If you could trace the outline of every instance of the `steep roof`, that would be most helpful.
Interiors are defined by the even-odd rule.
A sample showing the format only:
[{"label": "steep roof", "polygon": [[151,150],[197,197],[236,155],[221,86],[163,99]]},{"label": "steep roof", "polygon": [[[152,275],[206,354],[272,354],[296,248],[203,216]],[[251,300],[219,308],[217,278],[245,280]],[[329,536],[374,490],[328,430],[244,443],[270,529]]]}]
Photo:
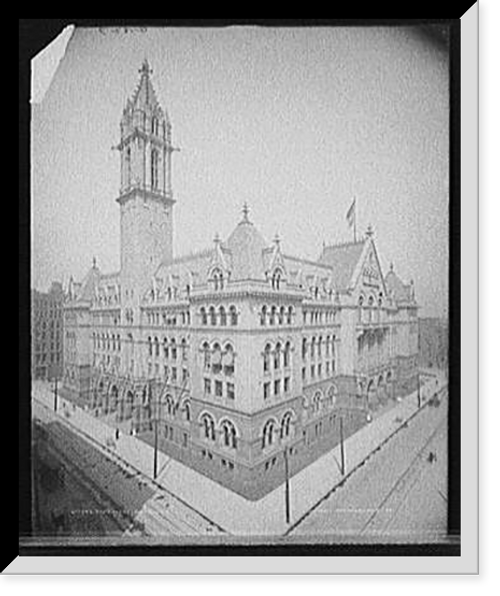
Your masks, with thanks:
[{"label": "steep roof", "polygon": [[335,288],[340,290],[348,287],[354,273],[355,268],[361,257],[365,243],[364,239],[356,242],[351,242],[328,246],[325,246],[318,260],[318,263],[330,267],[332,280]]},{"label": "steep roof", "polygon": [[100,271],[95,262],[86,275],[81,283],[76,296],[76,301],[92,301],[95,294],[95,290],[99,283],[101,275]]},{"label": "steep roof", "polygon": [[143,64],[140,70],[141,77],[138,85],[130,101],[131,107],[138,109],[146,110],[148,107],[163,113],[157,99],[155,91],[150,78],[152,71],[147,60],[144,60]]}]

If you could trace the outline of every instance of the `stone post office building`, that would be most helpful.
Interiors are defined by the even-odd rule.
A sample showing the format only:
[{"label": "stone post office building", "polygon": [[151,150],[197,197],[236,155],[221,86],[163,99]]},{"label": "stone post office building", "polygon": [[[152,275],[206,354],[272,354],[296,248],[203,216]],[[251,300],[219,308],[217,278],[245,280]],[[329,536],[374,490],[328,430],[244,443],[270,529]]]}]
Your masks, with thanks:
[{"label": "stone post office building", "polygon": [[285,480],[285,464],[292,475],[340,442],[340,421],[345,438],[367,423],[373,415],[416,387],[418,338],[417,307],[412,284],[405,285],[392,269],[383,275],[372,230],[360,241],[325,246],[316,262],[288,254],[278,237],[269,242],[261,236],[246,205],[232,233],[225,240],[216,236],[213,245],[198,253],[175,257],[172,247],[175,202],[171,181],[173,145],[171,123],[156,98],[147,61],[141,69],[139,85],[123,111],[120,127],[121,180],[118,198],[121,226],[121,271],[104,274],[95,262],[81,283],[70,281],[65,309],[65,353],[64,394],[110,424],[152,443],[156,434],[160,450],[249,499],[258,499]]}]

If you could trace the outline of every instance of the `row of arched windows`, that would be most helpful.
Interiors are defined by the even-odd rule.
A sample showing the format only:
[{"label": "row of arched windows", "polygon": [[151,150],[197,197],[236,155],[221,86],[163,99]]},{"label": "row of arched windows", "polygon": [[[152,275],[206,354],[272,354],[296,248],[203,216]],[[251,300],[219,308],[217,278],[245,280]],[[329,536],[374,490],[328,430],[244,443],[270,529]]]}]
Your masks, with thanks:
[{"label": "row of arched windows", "polygon": [[234,375],[235,369],[235,354],[233,346],[229,343],[226,343],[223,348],[219,342],[214,342],[211,347],[207,340],[202,345],[203,368],[205,372],[210,372],[217,374],[224,372],[224,374],[230,376]]},{"label": "row of arched windows", "polygon": [[121,351],[121,338],[119,334],[118,335],[105,333],[100,334],[98,333],[92,333],[93,342],[93,346],[94,350],[98,349],[114,351]]},{"label": "row of arched windows", "polygon": [[327,310],[303,310],[303,324],[306,325],[308,324],[313,325],[320,325],[334,323],[336,318],[336,313],[335,309],[331,309]]},{"label": "row of arched windows", "polygon": [[324,407],[332,408],[336,401],[337,389],[335,385],[331,385],[328,389],[325,395],[321,390],[317,390],[314,394],[307,409],[309,409],[310,414],[313,416],[318,415],[323,408]]},{"label": "row of arched windows", "polygon": [[[235,424],[227,419],[225,419],[219,423],[219,429],[221,440],[223,446],[235,449],[237,448],[238,439],[238,435]],[[214,418],[211,414],[205,413],[200,416],[200,425],[202,430],[202,434],[204,438],[210,441],[216,441],[216,426]]]},{"label": "row of arched windows", "polygon": [[323,348],[324,350],[324,354],[327,358],[335,355],[335,335],[331,336],[327,335],[324,339],[322,335],[318,337],[313,336],[309,342],[308,338],[303,338],[302,343],[302,359],[306,360],[309,354],[310,359],[312,360],[316,358],[321,359],[323,356]]},{"label": "row of arched windows", "polygon": [[184,325],[190,325],[191,322],[190,317],[190,312],[187,310],[173,314],[165,311],[161,312],[150,312],[152,311],[146,313],[147,321],[148,326],[159,326],[160,324],[164,326],[176,326],[177,324]]},{"label": "row of arched windows", "polygon": [[273,445],[277,436],[283,440],[291,436],[294,416],[293,412],[287,411],[283,416],[280,423],[274,418],[267,420],[263,428],[261,439],[261,445],[263,449]]},{"label": "row of arched windows", "polygon": [[368,323],[380,321],[382,307],[383,305],[383,294],[381,291],[376,299],[373,295],[369,295],[367,301],[363,295],[360,295],[358,301],[358,319],[360,323]]},{"label": "row of arched windows", "polygon": [[283,344],[281,342],[277,342],[274,348],[274,350],[270,342],[265,345],[263,356],[263,373],[270,373],[271,369],[278,370],[289,368],[291,364],[291,351],[292,347],[290,341],[288,341]]},{"label": "row of arched windows", "polygon": [[229,325],[235,327],[238,323],[238,316],[236,308],[233,304],[226,312],[226,307],[220,306],[217,310],[214,306],[210,306],[207,310],[204,306],[200,310],[201,325],[205,325],[218,326],[216,325],[225,326]]},{"label": "row of arched windows", "polygon": [[148,356],[160,357],[162,350],[164,358],[177,359],[178,354],[178,350],[180,350],[182,360],[187,360],[187,350],[188,346],[186,338],[182,338],[180,344],[177,343],[175,338],[171,338],[170,341],[164,336],[162,343],[158,337],[154,337],[149,336],[147,341],[148,347]]},{"label": "row of arched windows", "polygon": [[260,323],[262,326],[269,325],[285,325],[283,324],[291,325],[293,322],[293,315],[294,311],[292,306],[287,307],[283,306],[279,307],[275,306],[270,307],[263,305],[260,312]]}]

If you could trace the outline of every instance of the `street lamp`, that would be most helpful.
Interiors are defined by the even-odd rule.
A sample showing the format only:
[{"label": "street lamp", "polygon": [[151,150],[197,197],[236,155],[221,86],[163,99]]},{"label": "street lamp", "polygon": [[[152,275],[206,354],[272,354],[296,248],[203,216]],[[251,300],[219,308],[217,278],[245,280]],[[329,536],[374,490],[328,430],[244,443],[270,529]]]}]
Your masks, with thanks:
[{"label": "street lamp", "polygon": [[341,458],[341,471],[343,477],[345,474],[345,456],[344,445],[343,424],[343,417],[341,414],[340,419],[340,436]]},{"label": "street lamp", "polygon": [[285,505],[286,523],[289,524],[290,522],[290,495],[289,476],[289,472],[288,453],[287,452],[288,446],[285,446],[284,452],[285,474]]}]

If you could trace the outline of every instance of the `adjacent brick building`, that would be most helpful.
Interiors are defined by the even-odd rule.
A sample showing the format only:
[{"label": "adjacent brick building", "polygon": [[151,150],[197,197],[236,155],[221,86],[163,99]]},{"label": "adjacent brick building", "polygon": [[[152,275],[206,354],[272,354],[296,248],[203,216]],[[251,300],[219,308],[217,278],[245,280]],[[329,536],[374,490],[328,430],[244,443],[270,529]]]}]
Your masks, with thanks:
[{"label": "adjacent brick building", "polygon": [[63,308],[64,298],[62,284],[58,282],[53,282],[49,291],[45,293],[35,290],[31,290],[31,373],[32,379],[47,379],[61,378],[63,370]]}]

